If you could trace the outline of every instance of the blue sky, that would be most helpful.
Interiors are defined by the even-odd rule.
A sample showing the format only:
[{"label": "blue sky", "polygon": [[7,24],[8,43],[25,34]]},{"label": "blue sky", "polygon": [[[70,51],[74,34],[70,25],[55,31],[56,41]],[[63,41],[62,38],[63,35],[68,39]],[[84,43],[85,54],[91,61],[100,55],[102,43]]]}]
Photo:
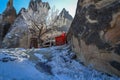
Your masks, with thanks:
[{"label": "blue sky", "polygon": [[[71,15],[74,16],[76,8],[77,0],[41,0],[44,2],[49,2],[51,7],[55,5],[55,6],[60,12],[63,8],[67,8],[65,9],[68,10]],[[27,8],[30,0],[14,0],[14,6],[16,9],[18,13],[19,11],[22,7],[23,7]],[[8,0],[0,0],[0,5],[1,3],[0,8],[0,13],[1,13],[5,10]]]}]

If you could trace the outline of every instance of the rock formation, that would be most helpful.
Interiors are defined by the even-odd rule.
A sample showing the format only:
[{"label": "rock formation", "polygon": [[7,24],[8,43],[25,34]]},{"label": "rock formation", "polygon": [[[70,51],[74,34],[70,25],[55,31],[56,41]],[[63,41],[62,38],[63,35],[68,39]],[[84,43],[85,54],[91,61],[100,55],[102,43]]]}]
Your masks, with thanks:
[{"label": "rock formation", "polygon": [[0,13],[0,45],[2,42],[2,32],[3,34],[2,30],[3,32],[2,28],[3,30],[2,25],[2,15]]},{"label": "rock formation", "polygon": [[40,1],[42,0],[31,0],[29,4],[29,5],[28,9],[22,8],[19,13],[17,18],[11,28],[9,34],[8,32],[4,39],[2,43],[2,47],[5,48],[14,48],[19,47],[26,48],[30,48],[30,39],[32,35],[30,31],[30,29],[32,26],[31,27],[31,22],[29,22],[29,20],[25,18],[26,14],[36,14],[34,15],[39,16],[41,15],[36,13],[39,12],[40,12],[40,9],[42,13],[43,10],[49,10],[49,8],[50,8],[48,3],[42,2]]},{"label": "rock formation", "polygon": [[71,15],[69,13],[64,7],[63,9],[57,17],[55,23],[56,27],[57,25],[57,30],[63,32],[61,31],[67,32],[69,29],[73,19]]},{"label": "rock formation", "polygon": [[[47,8],[49,11],[50,7],[48,2],[43,2],[40,0],[31,0],[29,4],[29,9],[32,9],[34,11],[38,11],[38,4],[40,7]],[[41,4],[41,2],[42,2],[42,3]]]},{"label": "rock formation", "polygon": [[[13,23],[16,18],[16,11],[14,7],[13,6],[13,0],[9,0],[8,5],[7,3],[7,8],[5,10],[0,16],[0,45],[1,45],[1,43],[3,39],[8,32],[11,26],[12,23],[13,25]],[[1,46],[0,46],[0,47],[1,47]]]},{"label": "rock formation", "polygon": [[19,47],[28,48],[29,43],[28,43],[30,39],[29,38],[30,34],[28,30],[28,26],[25,22],[25,21],[21,15],[18,17],[17,18],[11,28],[10,32],[8,33],[7,34],[4,39],[2,43],[2,47],[5,48],[14,48]]},{"label": "rock formation", "polygon": [[84,63],[86,65],[96,69],[103,72],[111,74],[115,74],[119,76],[120,76],[120,0],[78,0],[77,9],[76,14],[69,31],[68,36],[68,40],[71,44],[72,50],[76,52],[78,59]]},{"label": "rock formation", "polygon": [[4,11],[2,15],[3,15],[3,21],[8,23],[12,24],[16,18],[16,11],[14,7],[13,6],[13,0],[9,0],[9,2],[8,2],[6,10]]}]

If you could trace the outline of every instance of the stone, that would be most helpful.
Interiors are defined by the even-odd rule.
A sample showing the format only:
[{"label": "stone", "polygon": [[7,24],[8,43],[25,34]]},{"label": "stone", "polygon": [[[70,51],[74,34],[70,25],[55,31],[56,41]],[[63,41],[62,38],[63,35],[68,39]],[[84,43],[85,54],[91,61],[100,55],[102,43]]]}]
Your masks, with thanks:
[{"label": "stone", "polygon": [[3,59],[2,57],[2,62],[8,62],[10,59],[10,57],[4,57]]},{"label": "stone", "polygon": [[53,74],[51,70],[51,66],[47,65],[47,64],[42,62],[38,62],[35,66],[37,70],[38,69],[40,71],[45,72],[43,73],[47,73],[51,75]]},{"label": "stone", "polygon": [[75,52],[79,61],[84,63],[87,66],[92,65],[92,68],[96,69],[105,73],[112,74],[114,74],[120,76],[120,37],[120,0],[78,0],[77,8],[75,17],[72,23],[68,33],[67,35],[67,39],[70,45],[71,45],[71,49]]},{"label": "stone", "polygon": [[77,57],[74,53],[70,53],[69,57],[71,58],[69,59],[76,59]]}]

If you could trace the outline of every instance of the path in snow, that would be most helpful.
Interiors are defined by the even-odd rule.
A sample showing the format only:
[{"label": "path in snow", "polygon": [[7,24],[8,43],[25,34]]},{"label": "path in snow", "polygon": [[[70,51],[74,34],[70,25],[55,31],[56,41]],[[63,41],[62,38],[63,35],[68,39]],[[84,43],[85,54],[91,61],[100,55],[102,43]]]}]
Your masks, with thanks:
[{"label": "path in snow", "polygon": [[90,68],[88,68],[81,64],[75,60],[73,59],[74,55],[74,53],[70,52],[65,46],[61,46],[59,47],[55,47],[39,49],[33,49],[29,50],[21,49],[1,49],[0,52],[0,80],[120,80],[120,78],[119,78],[115,76],[109,76],[103,73],[97,71]]}]

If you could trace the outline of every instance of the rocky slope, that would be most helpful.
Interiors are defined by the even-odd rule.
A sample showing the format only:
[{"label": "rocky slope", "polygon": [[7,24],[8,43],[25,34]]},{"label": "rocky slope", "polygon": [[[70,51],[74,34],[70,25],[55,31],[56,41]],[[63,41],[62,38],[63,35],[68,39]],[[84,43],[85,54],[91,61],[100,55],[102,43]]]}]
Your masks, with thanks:
[{"label": "rocky slope", "polygon": [[76,14],[71,26],[70,31],[69,29],[68,39],[68,41],[69,39],[72,46],[73,51],[75,51],[77,55],[78,59],[80,59],[86,65],[90,65],[91,67],[106,73],[113,74],[120,76],[120,31],[119,33],[120,29],[120,0],[78,0],[77,9]]}]

